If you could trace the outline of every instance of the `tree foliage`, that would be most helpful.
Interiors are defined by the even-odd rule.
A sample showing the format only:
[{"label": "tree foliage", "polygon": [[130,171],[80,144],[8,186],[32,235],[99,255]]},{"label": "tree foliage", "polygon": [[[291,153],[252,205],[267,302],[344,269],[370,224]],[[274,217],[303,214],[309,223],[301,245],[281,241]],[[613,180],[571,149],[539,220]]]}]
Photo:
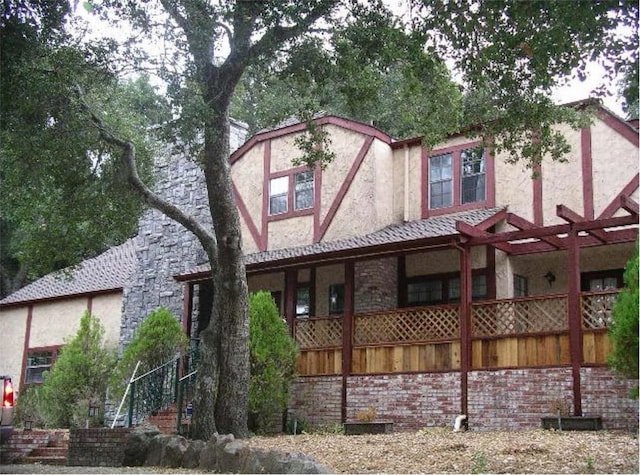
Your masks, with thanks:
[{"label": "tree foliage", "polygon": [[[75,336],[62,347],[50,371],[44,373],[43,383],[38,392],[38,406],[48,427],[76,427],[84,425],[90,404],[94,405],[101,411],[105,399],[109,377],[115,363],[115,351],[104,346],[103,336],[104,330],[98,318],[85,312],[80,321],[79,329]],[[98,419],[92,422],[99,423]]]},{"label": "tree foliage", "polygon": [[112,119],[112,126],[119,130],[126,129],[139,148],[140,173],[148,177],[152,149],[147,127],[166,119],[166,107],[153,90],[144,76],[120,83],[106,66],[107,46],[97,42],[85,49],[71,43],[63,28],[70,8],[67,2],[11,2],[5,2],[0,29],[0,55],[2,63],[0,78],[0,191],[0,230],[2,234],[0,295],[6,295],[30,280],[52,271],[76,264],[122,242],[134,233],[142,207],[140,201],[125,184],[119,162],[113,158],[113,149],[105,144],[74,97],[74,87],[82,87],[92,103]]},{"label": "tree foliage", "polygon": [[[612,311],[612,320],[609,326],[609,334],[613,347],[608,359],[609,365],[624,376],[631,379],[638,379],[639,375],[639,303],[640,299],[639,290],[639,274],[638,243],[636,243],[635,253],[628,262],[625,268],[624,279],[624,288],[619,294]],[[633,392],[633,397],[638,398],[638,387]]]},{"label": "tree foliage", "polygon": [[297,350],[295,342],[289,334],[288,326],[279,314],[276,306],[270,293],[263,291],[249,295],[250,370],[249,393],[248,401],[250,414],[254,414],[256,418],[254,430],[264,428],[274,415],[280,415],[288,404],[289,384],[294,378],[295,361]]},{"label": "tree foliage", "polygon": [[168,309],[161,307],[150,313],[136,330],[132,339],[125,347],[112,378],[112,387],[117,395],[122,393],[123,386],[130,378],[139,360],[138,376],[158,367],[170,360],[186,348],[188,341],[179,323]]}]

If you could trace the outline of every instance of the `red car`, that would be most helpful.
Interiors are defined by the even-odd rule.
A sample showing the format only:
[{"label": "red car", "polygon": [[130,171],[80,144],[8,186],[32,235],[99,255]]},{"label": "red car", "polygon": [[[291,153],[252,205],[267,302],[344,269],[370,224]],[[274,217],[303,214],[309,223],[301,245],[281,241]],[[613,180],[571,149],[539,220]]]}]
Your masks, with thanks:
[{"label": "red car", "polygon": [[7,439],[11,435],[12,429],[12,424],[14,405],[14,390],[11,378],[8,376],[0,376],[0,388],[2,391],[2,403],[0,417],[0,439],[3,441]]}]

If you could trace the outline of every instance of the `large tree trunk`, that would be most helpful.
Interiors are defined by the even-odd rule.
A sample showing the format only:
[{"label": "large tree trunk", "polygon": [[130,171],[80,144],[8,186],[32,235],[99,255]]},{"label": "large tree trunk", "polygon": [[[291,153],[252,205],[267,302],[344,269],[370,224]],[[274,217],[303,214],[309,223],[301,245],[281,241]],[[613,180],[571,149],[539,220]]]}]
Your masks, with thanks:
[{"label": "large tree trunk", "polygon": [[249,371],[249,338],[246,272],[243,258],[239,216],[232,190],[228,158],[229,142],[228,113],[219,113],[224,107],[219,104],[205,132],[205,145],[203,165],[216,238],[216,248],[208,251],[212,268],[213,288],[213,307],[210,324],[201,335],[202,358],[199,370],[194,417],[194,436],[207,441],[215,432],[234,434],[237,438],[248,436],[247,421],[247,410]]}]

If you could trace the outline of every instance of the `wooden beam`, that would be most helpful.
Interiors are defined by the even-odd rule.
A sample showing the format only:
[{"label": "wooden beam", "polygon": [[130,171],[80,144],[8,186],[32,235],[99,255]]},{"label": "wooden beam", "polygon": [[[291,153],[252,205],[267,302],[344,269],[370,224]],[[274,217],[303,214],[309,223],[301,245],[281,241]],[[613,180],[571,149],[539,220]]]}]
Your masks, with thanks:
[{"label": "wooden beam", "polygon": [[506,218],[508,214],[506,209],[502,209],[492,216],[486,219],[475,225],[476,228],[481,230],[486,231],[493,226]]},{"label": "wooden beam", "polygon": [[353,349],[352,344],[353,322],[353,316],[355,312],[354,299],[355,277],[355,266],[353,261],[347,261],[344,265],[344,280],[345,284],[344,291],[343,339],[342,344],[342,379],[341,402],[341,414],[342,422],[346,422],[347,418],[347,409],[348,405],[347,396],[348,377],[350,376],[352,368],[352,355]]},{"label": "wooden beam", "polygon": [[570,357],[572,369],[572,376],[574,416],[582,416],[581,395],[581,382],[580,369],[583,357],[582,338],[582,319],[580,307],[580,261],[578,241],[576,231],[571,231],[568,237],[567,269],[568,289],[567,305],[568,309],[569,338],[570,344]]},{"label": "wooden beam", "polygon": [[[476,238],[487,238],[495,235],[493,235],[474,226],[462,221],[455,221],[456,229],[461,235],[471,237],[473,239],[462,240],[469,242]],[[511,247],[509,243],[500,242],[496,243],[491,243],[494,247],[503,251],[507,253],[511,253]]]},{"label": "wooden beam", "polygon": [[620,207],[624,209],[631,214],[639,215],[639,204],[629,197],[624,195],[623,194],[620,198]]},{"label": "wooden beam", "polygon": [[[556,214],[561,218],[570,223],[580,223],[588,220],[566,206],[561,204],[556,206]],[[603,243],[606,243],[607,241],[606,233],[602,230],[594,229],[589,231],[592,235],[598,239]]]},{"label": "wooden beam", "polygon": [[[528,230],[535,229],[537,226],[533,223],[517,215],[512,213],[508,213],[506,219],[508,223],[522,230]],[[559,249],[564,246],[560,239],[555,236],[542,236],[541,239],[551,245]]]}]

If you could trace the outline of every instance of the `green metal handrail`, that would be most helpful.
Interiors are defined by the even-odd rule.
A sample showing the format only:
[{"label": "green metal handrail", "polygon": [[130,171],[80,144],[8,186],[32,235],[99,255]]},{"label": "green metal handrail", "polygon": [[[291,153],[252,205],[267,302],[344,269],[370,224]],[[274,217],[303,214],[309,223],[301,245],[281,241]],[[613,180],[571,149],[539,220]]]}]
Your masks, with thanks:
[{"label": "green metal handrail", "polygon": [[187,372],[192,372],[197,365],[198,359],[198,351],[196,347],[185,354],[180,355],[149,371],[131,380],[128,416],[128,426],[130,427],[141,422],[145,418],[171,406],[177,402],[181,376]]}]

